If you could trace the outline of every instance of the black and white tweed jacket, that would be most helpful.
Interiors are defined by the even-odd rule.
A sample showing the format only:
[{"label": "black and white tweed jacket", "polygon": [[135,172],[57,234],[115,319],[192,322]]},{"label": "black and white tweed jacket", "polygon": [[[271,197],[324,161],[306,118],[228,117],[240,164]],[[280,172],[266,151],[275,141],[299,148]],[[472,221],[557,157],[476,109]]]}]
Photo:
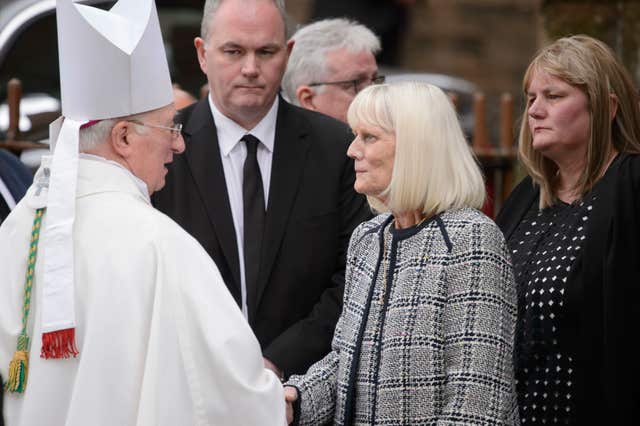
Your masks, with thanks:
[{"label": "black and white tweed jacket", "polygon": [[348,253],[343,311],[336,328],[331,352],[322,360],[313,365],[304,376],[292,376],[288,384],[298,387],[300,398],[299,425],[320,425],[332,422],[337,425],[519,425],[512,361],[513,342],[516,319],[516,295],[510,260],[502,233],[492,221],[476,210],[466,208],[446,212],[416,227],[403,230],[394,229],[389,215],[381,215],[360,225],[353,233]]}]

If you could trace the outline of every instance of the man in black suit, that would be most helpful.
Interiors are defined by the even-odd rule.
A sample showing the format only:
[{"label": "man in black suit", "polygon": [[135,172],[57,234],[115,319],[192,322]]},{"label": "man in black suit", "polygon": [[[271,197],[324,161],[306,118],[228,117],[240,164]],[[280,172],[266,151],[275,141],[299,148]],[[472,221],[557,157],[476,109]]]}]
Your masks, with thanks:
[{"label": "man in black suit", "polygon": [[365,199],[353,190],[354,175],[353,164],[345,155],[352,136],[345,125],[329,117],[289,105],[277,95],[293,41],[287,42],[283,0],[206,0],[201,36],[194,40],[201,69],[208,77],[210,96],[182,111],[182,119],[186,153],[175,158],[168,173],[166,186],[154,199],[154,204],[180,224],[198,240],[215,261],[230,291],[242,309],[261,344],[266,365],[280,375],[305,372],[308,367],[329,352],[334,329],[341,310],[346,250],[352,230],[371,215]]},{"label": "man in black suit", "polygon": [[15,205],[24,195],[32,180],[32,176],[28,169],[10,152],[0,149],[0,225]]}]

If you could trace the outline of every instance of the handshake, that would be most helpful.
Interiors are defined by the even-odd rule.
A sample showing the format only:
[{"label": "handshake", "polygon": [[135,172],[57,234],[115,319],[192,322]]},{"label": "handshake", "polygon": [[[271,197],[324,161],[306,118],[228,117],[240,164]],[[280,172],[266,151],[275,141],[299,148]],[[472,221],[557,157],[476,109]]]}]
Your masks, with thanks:
[{"label": "handshake", "polygon": [[[293,422],[294,418],[294,413],[293,404],[298,398],[298,393],[296,387],[284,385],[284,393],[286,408],[286,424],[289,425]],[[278,377],[283,378],[283,374],[281,370],[267,358],[263,358],[265,368],[266,368],[274,372]]]},{"label": "handshake", "polygon": [[284,395],[286,407],[286,416],[287,426],[293,423],[294,417],[294,413],[293,404],[298,398],[298,393],[296,387],[284,385]]}]

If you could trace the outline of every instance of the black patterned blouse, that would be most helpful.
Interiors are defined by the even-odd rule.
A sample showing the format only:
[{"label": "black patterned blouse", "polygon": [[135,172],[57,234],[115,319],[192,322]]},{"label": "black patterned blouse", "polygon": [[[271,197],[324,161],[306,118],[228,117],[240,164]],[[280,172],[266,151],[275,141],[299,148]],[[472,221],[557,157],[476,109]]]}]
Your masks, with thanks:
[{"label": "black patterned blouse", "polygon": [[573,360],[563,351],[558,343],[559,336],[557,329],[559,316],[563,313],[564,295],[567,278],[572,268],[580,262],[580,251],[585,240],[586,230],[595,195],[592,194],[572,204],[560,202],[539,212],[537,201],[532,207],[510,238],[508,245],[511,249],[518,294],[518,322],[516,340],[516,378],[521,420],[522,425],[563,424],[572,424],[574,391],[576,387]]}]

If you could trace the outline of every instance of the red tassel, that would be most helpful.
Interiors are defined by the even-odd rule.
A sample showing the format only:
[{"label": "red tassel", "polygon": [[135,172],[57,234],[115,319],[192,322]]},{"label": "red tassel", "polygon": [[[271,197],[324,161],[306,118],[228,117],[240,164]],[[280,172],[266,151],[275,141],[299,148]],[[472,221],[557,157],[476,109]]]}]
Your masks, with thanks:
[{"label": "red tassel", "polygon": [[75,327],[63,330],[59,330],[47,333],[43,333],[42,338],[41,358],[52,359],[70,358],[71,356],[76,357],[79,353],[75,343]]}]

